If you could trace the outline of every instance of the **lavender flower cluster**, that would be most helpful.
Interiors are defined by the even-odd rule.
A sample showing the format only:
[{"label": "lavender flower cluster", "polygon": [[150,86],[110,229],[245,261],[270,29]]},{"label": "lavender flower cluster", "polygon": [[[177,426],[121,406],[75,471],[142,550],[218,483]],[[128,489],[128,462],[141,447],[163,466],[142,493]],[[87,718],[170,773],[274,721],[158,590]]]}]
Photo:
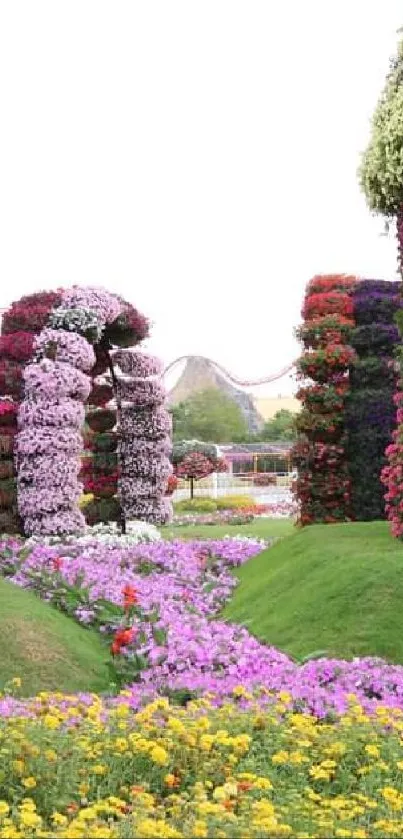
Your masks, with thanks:
[{"label": "lavender flower cluster", "polygon": [[[144,520],[153,523],[166,523],[172,519],[172,505],[165,496],[167,481],[172,469],[168,456],[171,450],[171,424],[169,415],[164,405],[165,391],[161,381],[149,377],[161,370],[155,358],[144,354],[121,350],[115,356],[115,360],[123,372],[133,371],[134,375],[118,379],[118,393],[123,400],[120,412],[121,438],[118,447],[118,454],[120,466],[119,493],[121,504],[127,518]],[[142,380],[139,375],[148,375]]]},{"label": "lavender flower cluster", "polygon": [[76,333],[62,329],[45,328],[38,337],[35,343],[35,355],[38,360],[45,357],[49,357],[49,353],[53,350],[55,355],[55,360],[67,363],[76,368],[84,372],[89,372],[95,364],[96,359],[93,348],[83,336]]},{"label": "lavender flower cluster", "polygon": [[163,369],[163,364],[157,357],[135,351],[125,351],[119,350],[114,355],[113,360],[120,368],[123,374],[139,378],[147,378],[151,376],[158,376],[162,375]]},{"label": "lavender flower cluster", "polygon": [[122,313],[124,309],[123,301],[116,295],[108,292],[104,289],[100,287],[82,287],[74,286],[63,291],[62,298],[62,305],[71,310],[73,309],[90,310],[96,314],[99,323],[103,326],[116,320]]},{"label": "lavender flower cluster", "polygon": [[152,409],[163,404],[165,400],[165,390],[162,382],[152,378],[145,379],[134,377],[126,377],[118,379],[117,391],[118,395],[122,401],[127,401],[139,408],[147,408]]},{"label": "lavender flower cluster", "polygon": [[140,438],[144,440],[157,440],[170,439],[172,435],[172,418],[164,406],[158,406],[154,410],[140,411],[129,403],[123,403],[120,419],[120,426],[124,435],[129,438],[130,436]]}]

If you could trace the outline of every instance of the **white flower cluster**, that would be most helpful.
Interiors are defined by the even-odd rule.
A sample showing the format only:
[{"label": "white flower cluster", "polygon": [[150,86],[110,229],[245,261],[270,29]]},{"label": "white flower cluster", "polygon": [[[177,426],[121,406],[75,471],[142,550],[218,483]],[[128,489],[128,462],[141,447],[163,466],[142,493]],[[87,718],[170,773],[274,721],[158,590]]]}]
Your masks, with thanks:
[{"label": "white flower cluster", "polygon": [[104,325],[100,320],[96,312],[90,309],[76,308],[68,308],[61,306],[53,310],[49,317],[49,326],[55,329],[63,329],[67,331],[75,332],[88,338],[90,336],[94,343],[99,341],[102,336]]},{"label": "white flower cluster", "polygon": [[41,536],[32,536],[24,543],[28,547],[34,546],[39,543],[48,545],[67,544],[79,544],[85,546],[97,541],[105,545],[124,547],[129,547],[139,544],[144,544],[161,541],[161,535],[155,526],[142,521],[132,521],[127,523],[127,533],[122,536],[115,521],[107,524],[99,524],[92,527],[88,527],[83,535],[79,536],[66,536],[62,537],[54,536],[45,537]]}]

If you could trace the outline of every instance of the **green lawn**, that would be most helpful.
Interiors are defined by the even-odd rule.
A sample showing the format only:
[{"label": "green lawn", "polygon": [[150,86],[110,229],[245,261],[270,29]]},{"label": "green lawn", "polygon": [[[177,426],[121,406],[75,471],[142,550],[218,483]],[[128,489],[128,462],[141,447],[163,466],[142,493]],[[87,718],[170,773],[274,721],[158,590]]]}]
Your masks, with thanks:
[{"label": "green lawn", "polygon": [[282,537],[293,533],[295,529],[292,519],[275,519],[257,518],[251,524],[238,526],[230,525],[194,525],[178,526],[170,525],[160,528],[163,538],[167,540],[178,539],[222,539],[227,535],[234,536],[238,535],[268,539]]},{"label": "green lawn", "polygon": [[375,522],[340,525],[313,526],[295,533],[253,559],[236,571],[240,584],[223,614],[226,619],[246,625],[250,631],[261,639],[299,658],[320,651],[340,657],[371,655],[380,656],[395,662],[403,663],[403,544],[391,537],[387,523]]},{"label": "green lawn", "polygon": [[107,690],[110,680],[107,662],[109,653],[101,638],[93,631],[80,626],[71,619],[43,602],[33,593],[0,579],[0,691],[6,682],[16,676],[22,679],[22,694],[33,695],[42,690],[59,690],[67,692],[86,691],[98,692]]}]

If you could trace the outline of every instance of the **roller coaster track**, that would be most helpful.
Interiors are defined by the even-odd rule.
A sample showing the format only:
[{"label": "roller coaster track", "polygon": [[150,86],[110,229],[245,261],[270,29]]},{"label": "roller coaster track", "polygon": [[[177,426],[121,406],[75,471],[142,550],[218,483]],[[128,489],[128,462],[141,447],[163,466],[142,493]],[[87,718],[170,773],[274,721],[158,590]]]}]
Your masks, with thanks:
[{"label": "roller coaster track", "polygon": [[241,380],[232,374],[221,365],[213,360],[203,356],[188,355],[184,355],[177,358],[168,365],[164,371],[164,376],[168,374],[176,365],[184,361],[194,358],[201,358],[210,364],[228,380],[232,383],[240,387],[253,387],[270,383],[282,378],[294,368],[295,362],[289,364],[276,373],[256,379],[250,380]]}]

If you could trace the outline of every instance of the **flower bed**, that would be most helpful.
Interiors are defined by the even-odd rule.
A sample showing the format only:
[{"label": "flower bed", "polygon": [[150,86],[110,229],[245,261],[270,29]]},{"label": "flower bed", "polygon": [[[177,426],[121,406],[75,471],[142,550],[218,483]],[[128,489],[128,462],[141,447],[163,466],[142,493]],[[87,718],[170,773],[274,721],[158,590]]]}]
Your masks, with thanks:
[{"label": "flower bed", "polygon": [[0,801],[0,832],[3,837],[18,837],[122,839],[135,836],[141,839],[176,839],[218,837],[233,839],[294,836],[365,837],[399,836],[401,832],[401,718],[388,710],[377,720],[368,719],[352,700],[348,714],[326,726],[299,713],[288,712],[288,693],[281,693],[269,713],[261,711],[261,697],[251,703],[251,711],[240,709],[246,692],[240,686],[224,709],[215,709],[211,701],[190,704],[186,709],[173,706],[164,698],[156,701],[137,714],[132,713],[123,694],[116,709],[94,696],[73,697],[45,695],[29,702],[30,717],[21,725],[13,717],[0,721],[0,736],[7,745],[1,766],[14,794]]},{"label": "flower bed", "polygon": [[30,589],[83,624],[96,626],[111,641],[116,680],[127,687],[127,702],[134,708],[162,693],[176,698],[212,692],[218,705],[227,700],[241,684],[244,691],[264,688],[264,692],[289,691],[289,708],[304,710],[322,718],[331,712],[344,713],[354,693],[367,713],[373,713],[383,705],[403,709],[403,667],[368,658],[345,661],[324,659],[312,660],[300,666],[278,650],[259,642],[245,628],[220,621],[217,616],[237,582],[230,571],[262,550],[262,541],[238,538],[207,542],[157,542],[124,547],[113,537],[106,540],[87,536],[79,541],[72,539],[52,545],[30,541],[28,548],[14,539],[2,544],[0,572],[17,584]]},{"label": "flower bed", "polygon": [[21,725],[13,717],[0,721],[0,737],[7,745],[1,767],[14,794],[0,800],[0,834],[4,837],[18,837],[122,839],[135,836],[141,839],[176,839],[218,837],[233,839],[272,837],[384,837],[401,835],[401,718],[388,710],[377,720],[368,719],[352,700],[348,714],[326,726],[299,713],[288,712],[288,693],[282,693],[269,713],[261,711],[261,698],[251,702],[251,711],[240,709],[246,692],[240,686],[224,709],[216,709],[210,701],[190,704],[186,709],[173,706],[164,698],[147,706],[141,713],[132,714],[124,694],[115,709],[93,695],[76,697],[45,695],[29,702],[30,717]]}]

